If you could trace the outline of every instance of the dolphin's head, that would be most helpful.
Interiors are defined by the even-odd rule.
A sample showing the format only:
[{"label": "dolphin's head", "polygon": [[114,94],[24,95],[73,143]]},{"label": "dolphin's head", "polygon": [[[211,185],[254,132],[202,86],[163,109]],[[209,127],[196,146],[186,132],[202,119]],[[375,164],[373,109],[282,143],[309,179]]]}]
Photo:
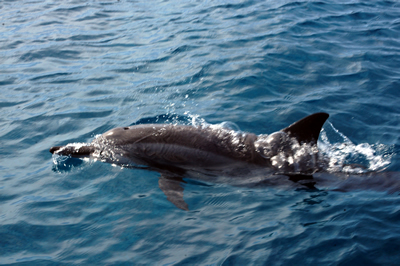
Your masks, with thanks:
[{"label": "dolphin's head", "polygon": [[171,128],[171,125],[153,124],[144,124],[140,125],[125,127],[118,127],[110,130],[104,133],[100,136],[96,138],[93,142],[100,145],[114,146],[120,146],[127,145],[139,142],[144,139],[150,139],[155,138],[165,131],[167,127]]}]

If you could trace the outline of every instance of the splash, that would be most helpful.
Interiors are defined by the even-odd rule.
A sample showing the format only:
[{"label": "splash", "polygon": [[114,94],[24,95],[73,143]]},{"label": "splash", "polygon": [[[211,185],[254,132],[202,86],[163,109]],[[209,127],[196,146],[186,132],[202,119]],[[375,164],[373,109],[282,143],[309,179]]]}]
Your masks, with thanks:
[{"label": "splash", "polygon": [[189,122],[188,124],[193,126],[196,127],[201,127],[209,125],[205,120],[204,118],[200,118],[200,116],[198,115],[193,115],[188,111],[183,114],[187,116],[188,123]]},{"label": "splash", "polygon": [[312,174],[318,170],[319,170],[318,149],[316,145],[311,143],[299,143],[296,139],[291,137],[285,133],[280,131],[281,132],[276,132],[269,135],[259,135],[254,144],[256,149],[262,157],[270,160],[271,164],[279,174]]},{"label": "splash", "polygon": [[[82,158],[82,160],[76,160],[74,159],[70,156],[61,155],[57,153],[52,154],[53,167],[53,171],[60,173],[67,172],[68,172],[74,169],[81,169],[82,166],[84,162],[87,163],[91,161],[87,158]],[[88,144],[86,143],[72,143],[67,145],[65,145],[67,146],[61,149],[65,149],[67,147],[71,147],[71,146],[77,149],[78,149]]]},{"label": "splash", "polygon": [[390,163],[392,155],[390,146],[382,144],[374,144],[362,143],[357,145],[352,142],[344,135],[335,128],[331,123],[327,122],[325,127],[322,129],[318,146],[321,154],[326,163],[326,170],[329,172],[342,172],[352,174],[360,174],[375,171],[382,171],[386,169]]},{"label": "splash", "polygon": [[53,164],[56,165],[61,165],[66,166],[66,162],[68,159],[68,157],[66,156],[59,155],[55,153],[55,154],[52,155]]}]

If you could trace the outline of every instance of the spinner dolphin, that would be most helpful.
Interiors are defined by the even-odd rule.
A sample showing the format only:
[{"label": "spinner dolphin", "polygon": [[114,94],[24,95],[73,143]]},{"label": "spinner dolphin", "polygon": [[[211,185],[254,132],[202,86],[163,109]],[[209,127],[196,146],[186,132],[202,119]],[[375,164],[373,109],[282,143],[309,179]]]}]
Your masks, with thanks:
[{"label": "spinner dolphin", "polygon": [[205,172],[216,172],[221,171],[234,173],[238,169],[250,166],[266,169],[275,173],[291,175],[310,175],[319,170],[319,166],[317,142],[321,128],[329,116],[327,113],[314,113],[277,132],[267,135],[257,135],[250,133],[239,132],[215,126],[198,126],[162,124],[147,124],[115,128],[101,135],[88,144],[69,144],[65,146],[54,146],[49,151],[54,154],[79,158],[87,157],[96,159],[106,162],[126,166],[147,166],[158,170],[161,174],[159,185],[169,200],[179,208],[187,210],[187,205],[183,200],[182,176],[186,171]]}]

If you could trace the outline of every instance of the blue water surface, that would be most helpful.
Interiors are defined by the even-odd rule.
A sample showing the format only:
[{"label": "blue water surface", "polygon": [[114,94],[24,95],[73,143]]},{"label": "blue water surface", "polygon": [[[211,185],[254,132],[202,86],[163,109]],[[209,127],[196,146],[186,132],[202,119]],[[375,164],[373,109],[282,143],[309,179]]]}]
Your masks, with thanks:
[{"label": "blue water surface", "polygon": [[[16,265],[357,265],[397,265],[400,260],[400,185],[400,148],[400,4],[396,1],[335,0],[331,1],[238,1],[139,1],[121,0],[85,1],[7,0],[0,3],[0,263]],[[275,132],[313,112],[328,112],[330,117],[323,130],[321,149],[338,160],[365,163],[370,170],[382,171],[374,176],[376,183],[387,184],[382,191],[369,187],[344,192],[327,189],[296,189],[268,186],[257,188],[198,182],[189,178],[183,186],[190,211],[180,210],[172,204],[158,187],[159,172],[122,168],[99,162],[74,160],[56,161],[48,151],[51,146],[90,141],[97,135],[115,127],[151,122],[191,124],[194,120],[214,124],[229,121],[239,126],[241,130],[258,134]],[[386,183],[387,175],[399,181]]]}]

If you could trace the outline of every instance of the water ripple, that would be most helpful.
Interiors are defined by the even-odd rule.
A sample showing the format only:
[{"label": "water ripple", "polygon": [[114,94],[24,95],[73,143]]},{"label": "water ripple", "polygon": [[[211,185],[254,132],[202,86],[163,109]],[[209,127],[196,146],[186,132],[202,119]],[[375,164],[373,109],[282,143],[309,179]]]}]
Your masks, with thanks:
[{"label": "water ripple", "polygon": [[[0,262],[7,264],[123,264],[137,262],[144,264],[286,264],[389,264],[399,260],[398,250],[400,231],[398,224],[400,212],[398,195],[372,191],[335,192],[267,187],[253,189],[233,187],[227,184],[205,186],[189,181],[185,184],[185,198],[192,211],[182,212],[169,203],[158,187],[158,173],[135,169],[122,169],[95,162],[63,162],[55,166],[48,151],[50,146],[72,142],[84,142],[114,127],[143,123],[191,123],[191,118],[210,123],[233,122],[243,130],[260,134],[276,131],[312,112],[323,111],[330,113],[329,121],[340,134],[349,139],[354,147],[375,149],[387,168],[387,175],[395,179],[400,168],[400,108],[398,103],[400,79],[400,5],[395,1],[230,1],[89,1],[4,1],[0,3],[0,188]],[[377,186],[392,183],[377,174]]]}]

